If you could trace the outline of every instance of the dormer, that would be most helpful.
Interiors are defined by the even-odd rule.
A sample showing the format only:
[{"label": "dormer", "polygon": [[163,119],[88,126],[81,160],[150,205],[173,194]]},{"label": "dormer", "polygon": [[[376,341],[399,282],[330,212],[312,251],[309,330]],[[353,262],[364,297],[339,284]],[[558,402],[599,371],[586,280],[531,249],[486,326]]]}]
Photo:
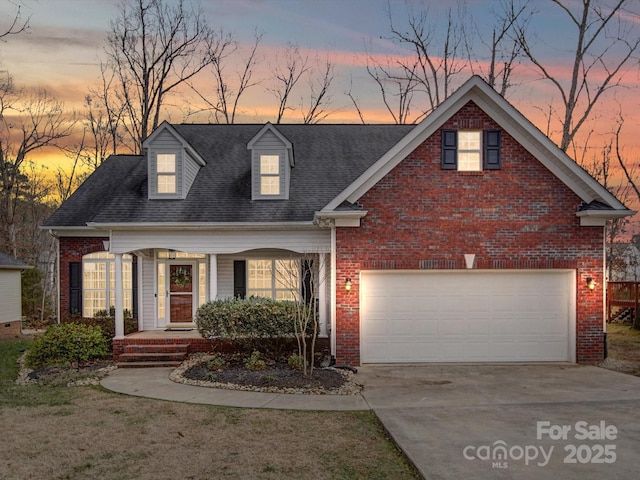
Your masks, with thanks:
[{"label": "dormer", "polygon": [[284,137],[272,123],[268,123],[248,142],[247,147],[251,154],[252,190],[252,200],[285,200],[289,198],[289,188],[291,169],[294,165],[293,148],[291,142]]},{"label": "dormer", "polygon": [[165,121],[143,142],[143,149],[146,153],[148,170],[148,199],[185,199],[195,179],[200,168],[206,164],[202,158],[180,134],[170,124]]}]

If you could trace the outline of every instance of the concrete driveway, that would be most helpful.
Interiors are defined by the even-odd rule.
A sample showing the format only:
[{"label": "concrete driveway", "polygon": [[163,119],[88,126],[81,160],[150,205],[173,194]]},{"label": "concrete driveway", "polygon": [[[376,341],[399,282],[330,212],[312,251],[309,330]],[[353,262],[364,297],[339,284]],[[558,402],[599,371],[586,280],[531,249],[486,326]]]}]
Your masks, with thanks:
[{"label": "concrete driveway", "polygon": [[395,440],[427,479],[542,479],[551,478],[574,479],[636,479],[640,463],[640,378],[593,367],[568,364],[539,365],[489,365],[365,366],[359,369],[358,380],[365,386],[363,396]]}]

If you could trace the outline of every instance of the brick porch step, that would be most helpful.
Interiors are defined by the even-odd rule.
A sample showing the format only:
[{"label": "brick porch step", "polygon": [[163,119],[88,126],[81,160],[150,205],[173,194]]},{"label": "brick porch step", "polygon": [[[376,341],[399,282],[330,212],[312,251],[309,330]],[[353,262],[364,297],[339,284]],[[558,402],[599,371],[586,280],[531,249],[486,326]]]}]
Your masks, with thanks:
[{"label": "brick porch step", "polygon": [[173,344],[130,344],[124,346],[124,354],[158,353],[162,354],[167,353],[187,353],[189,346],[188,344],[179,344],[175,343]]},{"label": "brick porch step", "polygon": [[116,365],[120,368],[144,368],[167,367],[177,367],[183,362],[179,361],[127,361],[125,362],[118,362]]},{"label": "brick porch step", "polygon": [[120,354],[116,363],[119,368],[173,367],[180,365],[186,358],[188,354],[188,344],[133,344],[124,346],[124,353]]}]

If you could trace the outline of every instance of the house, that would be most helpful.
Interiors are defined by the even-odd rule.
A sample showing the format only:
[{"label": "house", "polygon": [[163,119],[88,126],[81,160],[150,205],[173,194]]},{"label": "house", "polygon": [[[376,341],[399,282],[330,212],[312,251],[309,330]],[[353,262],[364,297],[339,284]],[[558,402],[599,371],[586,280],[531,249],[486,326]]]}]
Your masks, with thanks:
[{"label": "house", "polygon": [[198,305],[211,299],[251,295],[287,297],[277,261],[299,262],[301,257],[314,255],[317,278],[328,278],[318,294],[320,337],[328,339],[337,363],[563,361],[593,363],[604,357],[604,222],[633,214],[481,79],[473,76],[419,125],[161,125],[145,140],[143,156],[111,156],[44,224],[59,240],[60,315],[80,312],[87,317],[114,304],[116,315],[115,349],[124,339],[122,309],[134,310],[141,330],[159,330],[190,323]]},{"label": "house", "polygon": [[608,281],[625,281],[636,282],[640,281],[640,251],[634,242],[616,242],[607,244],[608,260],[607,265]]},{"label": "house", "polygon": [[21,335],[22,306],[21,283],[21,274],[23,270],[32,267],[1,252],[0,253],[0,338],[15,337]]}]

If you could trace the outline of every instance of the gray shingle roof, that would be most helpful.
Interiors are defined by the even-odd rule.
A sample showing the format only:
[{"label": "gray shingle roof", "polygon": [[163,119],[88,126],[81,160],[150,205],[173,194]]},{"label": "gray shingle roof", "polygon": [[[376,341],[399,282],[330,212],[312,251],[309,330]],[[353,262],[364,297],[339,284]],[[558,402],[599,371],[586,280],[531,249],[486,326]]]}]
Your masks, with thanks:
[{"label": "gray shingle roof", "polygon": [[312,125],[292,124],[275,126],[293,145],[296,166],[291,170],[290,200],[251,200],[250,153],[246,145],[264,125],[183,125],[172,125],[206,161],[207,165],[201,168],[185,200],[148,200],[147,195],[148,182],[146,158],[139,156],[113,156],[106,160],[62,206],[45,222],[43,226],[83,226],[90,222],[102,223],[211,222],[281,222],[312,221],[315,212],[327,204],[411,130],[415,126],[403,125]]},{"label": "gray shingle roof", "polygon": [[29,266],[21,261],[1,252],[0,253],[0,269],[6,268],[11,269],[17,269],[30,268]]}]

